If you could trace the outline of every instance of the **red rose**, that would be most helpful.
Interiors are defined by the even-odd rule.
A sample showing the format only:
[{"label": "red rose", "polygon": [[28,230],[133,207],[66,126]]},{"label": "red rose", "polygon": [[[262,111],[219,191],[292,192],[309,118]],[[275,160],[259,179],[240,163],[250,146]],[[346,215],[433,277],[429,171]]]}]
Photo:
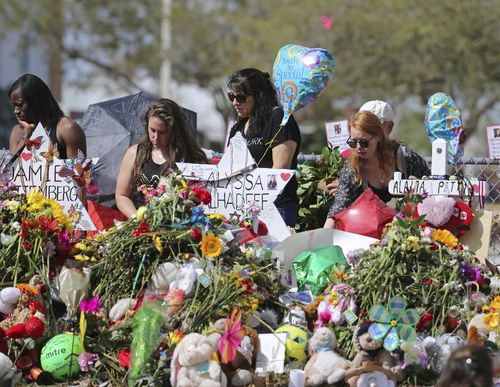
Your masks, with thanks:
[{"label": "red rose", "polygon": [[118,360],[120,365],[125,368],[130,368],[130,361],[131,363],[130,354],[130,350],[128,349],[121,349],[118,354],[117,357]]},{"label": "red rose", "polygon": [[25,242],[24,241],[23,246],[26,251],[30,251],[32,248],[32,247],[31,243],[27,242]]},{"label": "red rose", "polygon": [[428,285],[428,286],[433,284],[433,280],[431,278],[427,277],[425,277],[422,281],[423,285]]},{"label": "red rose", "polygon": [[192,230],[191,234],[191,238],[196,241],[201,240],[202,236],[202,233],[200,229],[196,228]]},{"label": "red rose", "polygon": [[33,365],[33,362],[30,356],[24,355],[17,359],[17,360],[15,363],[16,367],[21,370],[26,370],[30,369]]},{"label": "red rose", "polygon": [[211,195],[209,191],[201,188],[199,187],[193,187],[193,191],[195,195],[202,203],[207,205],[210,204],[211,200]]},{"label": "red rose", "polygon": [[6,333],[8,337],[15,339],[21,338],[26,333],[25,324],[17,324],[12,326],[7,330],[7,332]]},{"label": "red rose", "polygon": [[430,329],[432,325],[433,321],[433,315],[429,313],[425,314],[424,314],[416,326],[416,329],[419,331]]},{"label": "red rose", "polygon": [[35,316],[32,316],[26,321],[25,326],[26,333],[29,337],[34,339],[42,335],[45,329],[45,325],[41,319]]}]

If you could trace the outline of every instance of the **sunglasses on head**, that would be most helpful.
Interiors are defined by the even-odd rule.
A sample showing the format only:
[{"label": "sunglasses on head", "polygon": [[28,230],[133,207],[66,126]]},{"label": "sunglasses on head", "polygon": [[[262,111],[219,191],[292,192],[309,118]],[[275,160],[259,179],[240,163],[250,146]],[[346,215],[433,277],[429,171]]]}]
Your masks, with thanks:
[{"label": "sunglasses on head", "polygon": [[371,139],[367,140],[363,139],[353,139],[349,138],[346,142],[349,146],[351,148],[356,148],[358,143],[362,148],[367,148],[369,145],[369,141],[370,143]]},{"label": "sunglasses on head", "polygon": [[230,91],[227,95],[231,103],[232,102],[235,100],[239,103],[244,103],[246,100],[248,96],[244,94],[239,93],[235,94],[231,92]]}]

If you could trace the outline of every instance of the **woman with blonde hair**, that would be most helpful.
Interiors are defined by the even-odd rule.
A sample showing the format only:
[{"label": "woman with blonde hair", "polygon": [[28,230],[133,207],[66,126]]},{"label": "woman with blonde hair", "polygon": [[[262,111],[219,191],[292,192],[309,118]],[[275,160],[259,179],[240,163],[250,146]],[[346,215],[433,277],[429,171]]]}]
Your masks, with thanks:
[{"label": "woman with blonde hair", "polygon": [[334,201],[329,211],[324,227],[329,228],[335,228],[333,216],[351,205],[363,192],[368,187],[384,201],[388,202],[392,197],[388,190],[388,183],[393,177],[395,171],[401,171],[404,179],[411,175],[419,178],[430,173],[426,163],[423,159],[404,144],[396,141],[390,140],[379,118],[371,112],[361,111],[352,116],[350,124],[350,136],[347,143],[352,149],[348,159],[340,173],[339,184]]}]

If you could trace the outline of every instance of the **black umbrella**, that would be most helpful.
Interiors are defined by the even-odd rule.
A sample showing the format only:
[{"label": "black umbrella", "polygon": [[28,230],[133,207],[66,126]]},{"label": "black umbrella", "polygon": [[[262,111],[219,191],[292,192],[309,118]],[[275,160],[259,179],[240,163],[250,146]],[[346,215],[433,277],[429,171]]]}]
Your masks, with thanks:
[{"label": "black umbrella", "polygon": [[[89,198],[109,206],[114,205],[114,197],[117,177],[121,161],[126,150],[133,144],[137,143],[144,135],[144,126],[142,119],[148,104],[160,98],[150,93],[143,91],[135,94],[90,105],[82,118],[80,125],[87,136],[87,157],[100,157],[95,170],[95,178],[99,188],[99,193]],[[183,109],[194,136],[196,136],[196,113],[187,109]]]}]

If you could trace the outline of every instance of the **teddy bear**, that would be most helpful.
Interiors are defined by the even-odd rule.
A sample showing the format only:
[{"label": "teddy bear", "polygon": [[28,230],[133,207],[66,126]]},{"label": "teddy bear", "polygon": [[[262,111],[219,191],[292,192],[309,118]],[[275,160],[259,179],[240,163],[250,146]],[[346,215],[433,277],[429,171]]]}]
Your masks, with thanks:
[{"label": "teddy bear", "polygon": [[352,342],[357,354],[352,361],[352,370],[357,370],[366,369],[368,364],[372,370],[375,365],[379,366],[384,370],[390,371],[390,373],[386,373],[391,379],[394,375],[395,380],[400,381],[404,378],[404,372],[401,366],[399,359],[383,348],[383,339],[374,339],[369,335],[368,330],[372,322],[368,320],[365,320],[354,330]]},{"label": "teddy bear", "polygon": [[318,386],[325,383],[332,384],[343,380],[347,369],[351,368],[351,362],[345,359],[336,353],[337,341],[335,334],[327,326],[316,330],[309,342],[309,353],[312,355],[305,367],[305,372],[307,381],[310,386]]},{"label": "teddy bear", "polygon": [[465,340],[459,336],[447,333],[434,338],[432,337],[426,337],[423,342],[424,351],[431,368],[435,373],[440,374],[452,352],[456,349],[466,345]]},{"label": "teddy bear", "polygon": [[173,387],[227,387],[227,380],[218,363],[212,359],[214,348],[209,338],[199,333],[190,333],[184,337],[176,347],[173,354],[170,380]]},{"label": "teddy bear", "polygon": [[[228,380],[228,387],[235,386],[246,386],[253,383],[253,370],[259,350],[259,335],[254,329],[246,325],[241,326],[245,330],[245,335],[237,349],[235,358],[227,364],[222,364],[222,369]],[[217,348],[218,344],[223,332],[226,319],[219,319],[214,323],[213,328],[208,335],[208,337],[214,348]]]},{"label": "teddy bear", "polygon": [[259,349],[259,338],[257,332],[253,329],[244,325],[243,327],[245,334],[236,352],[236,355],[234,359],[226,365],[222,365],[222,368],[228,379],[228,386],[246,386],[254,382],[253,377],[253,370]]}]

